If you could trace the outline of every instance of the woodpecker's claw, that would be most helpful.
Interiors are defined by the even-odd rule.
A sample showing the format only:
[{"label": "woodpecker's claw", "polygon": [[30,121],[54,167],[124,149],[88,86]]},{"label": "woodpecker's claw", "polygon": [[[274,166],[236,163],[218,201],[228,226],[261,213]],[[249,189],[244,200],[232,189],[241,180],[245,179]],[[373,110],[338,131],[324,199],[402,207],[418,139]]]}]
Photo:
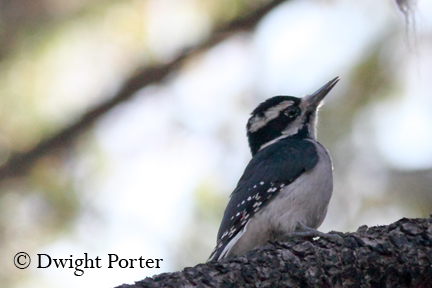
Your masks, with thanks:
[{"label": "woodpecker's claw", "polygon": [[337,243],[342,245],[344,243],[344,239],[339,235],[334,233],[334,234],[325,233],[321,232],[316,229],[308,227],[302,224],[300,224],[300,228],[302,231],[289,232],[289,233],[284,234],[283,238],[287,240],[298,237],[318,237],[326,239],[332,242],[337,242]]}]

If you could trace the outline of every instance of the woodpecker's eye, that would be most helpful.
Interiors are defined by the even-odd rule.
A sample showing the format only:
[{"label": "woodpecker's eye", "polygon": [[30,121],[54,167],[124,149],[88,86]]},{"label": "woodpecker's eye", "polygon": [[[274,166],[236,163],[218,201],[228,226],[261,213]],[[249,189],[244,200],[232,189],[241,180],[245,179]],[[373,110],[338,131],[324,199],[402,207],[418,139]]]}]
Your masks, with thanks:
[{"label": "woodpecker's eye", "polygon": [[288,109],[284,111],[284,113],[287,117],[292,118],[296,117],[299,113],[299,112],[298,108],[290,108],[292,109]]}]

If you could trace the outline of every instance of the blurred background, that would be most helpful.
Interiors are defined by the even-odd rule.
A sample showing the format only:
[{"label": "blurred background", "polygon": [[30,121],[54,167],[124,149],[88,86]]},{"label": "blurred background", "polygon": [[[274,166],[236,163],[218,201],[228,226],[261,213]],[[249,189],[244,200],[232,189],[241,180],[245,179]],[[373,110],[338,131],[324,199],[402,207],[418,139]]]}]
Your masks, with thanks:
[{"label": "blurred background", "polygon": [[[335,186],[327,217],[320,230],[354,231],[361,225],[385,225],[404,217],[428,217],[432,209],[432,1],[318,0],[210,0],[206,1],[192,0],[0,0],[0,287],[75,287],[79,285],[110,287],[205,262],[215,244],[218,227],[230,195],[250,158],[245,129],[249,114],[260,102],[274,95],[304,95],[312,92],[337,75],[342,79],[329,95],[320,112],[318,138],[329,150],[334,162]],[[73,269],[36,269],[37,253],[49,254],[53,258],[82,258],[85,253],[102,258],[103,269],[85,269],[84,276],[76,277]],[[114,253],[123,258],[164,258],[160,269],[107,269],[107,253]],[[13,256],[20,251],[28,252],[34,260],[27,270],[19,270],[13,264]]]}]

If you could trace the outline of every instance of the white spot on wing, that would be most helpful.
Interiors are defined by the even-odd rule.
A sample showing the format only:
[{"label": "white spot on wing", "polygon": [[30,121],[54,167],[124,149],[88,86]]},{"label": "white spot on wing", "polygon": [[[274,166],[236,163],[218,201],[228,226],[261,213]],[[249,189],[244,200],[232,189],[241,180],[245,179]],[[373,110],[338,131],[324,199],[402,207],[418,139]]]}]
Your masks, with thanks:
[{"label": "white spot on wing", "polygon": [[225,237],[228,233],[226,230],[221,237],[221,239]]},{"label": "white spot on wing", "polygon": [[249,221],[239,232],[237,235],[230,240],[220,255],[216,260],[219,260],[225,258],[232,248],[242,236],[246,231],[249,223]]}]

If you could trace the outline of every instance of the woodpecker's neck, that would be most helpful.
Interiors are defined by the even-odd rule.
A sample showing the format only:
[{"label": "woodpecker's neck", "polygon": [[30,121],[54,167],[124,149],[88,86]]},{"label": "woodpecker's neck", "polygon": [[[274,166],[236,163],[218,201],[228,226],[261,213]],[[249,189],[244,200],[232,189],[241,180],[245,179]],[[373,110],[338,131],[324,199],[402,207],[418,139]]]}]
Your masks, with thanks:
[{"label": "woodpecker's neck", "polygon": [[267,138],[271,140],[265,141],[258,141],[261,140],[266,139],[264,135],[258,136],[260,135],[252,135],[256,136],[251,138],[252,134],[248,139],[251,152],[253,157],[257,152],[281,140],[286,138],[309,139],[315,139],[315,125],[310,126],[309,123],[302,125],[300,129],[296,129],[295,133],[289,134],[283,133],[273,134],[277,137]]}]

